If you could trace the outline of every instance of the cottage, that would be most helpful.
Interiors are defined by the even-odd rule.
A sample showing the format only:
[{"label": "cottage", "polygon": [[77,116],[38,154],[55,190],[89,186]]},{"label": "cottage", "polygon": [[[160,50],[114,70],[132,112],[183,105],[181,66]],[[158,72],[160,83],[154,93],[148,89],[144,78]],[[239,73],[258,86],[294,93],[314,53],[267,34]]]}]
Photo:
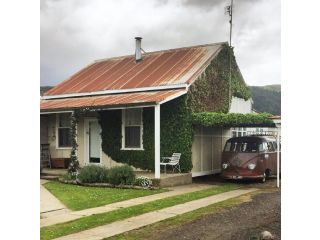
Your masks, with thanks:
[{"label": "cottage", "polygon": [[136,38],[136,51],[134,55],[97,60],[45,93],[41,100],[41,143],[49,146],[51,157],[52,167],[67,167],[70,158],[71,150],[75,148],[74,138],[77,146],[75,153],[81,166],[88,164],[101,164],[107,167],[111,167],[119,164],[126,163],[137,169],[153,170],[156,178],[160,178],[160,159],[164,156],[171,156],[173,152],[181,152],[180,166],[182,172],[192,172],[192,176],[197,176],[214,173],[220,171],[221,152],[225,142],[231,135],[230,127],[203,126],[195,123],[192,118],[195,113],[210,112],[229,113],[227,112],[248,113],[252,112],[252,104],[250,92],[244,81],[235,59],[232,49],[225,43],[218,43],[174,49],[145,53],[141,53],[141,38]]}]

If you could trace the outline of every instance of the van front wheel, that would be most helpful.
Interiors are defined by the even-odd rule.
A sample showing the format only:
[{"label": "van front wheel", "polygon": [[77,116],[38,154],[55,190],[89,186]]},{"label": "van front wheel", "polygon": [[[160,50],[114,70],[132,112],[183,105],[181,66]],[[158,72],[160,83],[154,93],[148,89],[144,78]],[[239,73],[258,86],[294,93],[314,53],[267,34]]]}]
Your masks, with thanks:
[{"label": "van front wheel", "polygon": [[265,183],[266,181],[266,174],[264,172],[263,176],[260,181],[261,183]]}]

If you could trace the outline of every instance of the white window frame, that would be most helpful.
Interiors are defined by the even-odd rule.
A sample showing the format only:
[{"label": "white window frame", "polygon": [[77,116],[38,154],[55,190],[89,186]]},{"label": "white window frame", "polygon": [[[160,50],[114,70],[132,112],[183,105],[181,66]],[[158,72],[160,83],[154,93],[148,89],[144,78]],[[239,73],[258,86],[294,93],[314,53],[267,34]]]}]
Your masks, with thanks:
[{"label": "white window frame", "polygon": [[[59,124],[59,114],[56,114],[56,149],[60,149],[64,150],[62,149],[71,150],[72,148],[72,146],[68,147],[60,147],[59,144],[59,127],[60,129]],[[71,113],[70,114],[71,116]],[[71,130],[71,127],[70,128]]]},{"label": "white window frame", "polygon": [[[246,136],[248,135],[247,128],[245,127],[235,127],[231,129],[232,133],[232,137],[234,134],[235,132],[235,137]],[[240,136],[238,136],[238,133],[240,133]]]},{"label": "white window frame", "polygon": [[129,148],[125,147],[125,120],[126,116],[125,115],[126,109],[122,109],[122,145],[121,150],[144,150],[143,145],[143,108],[137,108],[140,109],[141,118],[140,131],[140,147],[138,148]]}]

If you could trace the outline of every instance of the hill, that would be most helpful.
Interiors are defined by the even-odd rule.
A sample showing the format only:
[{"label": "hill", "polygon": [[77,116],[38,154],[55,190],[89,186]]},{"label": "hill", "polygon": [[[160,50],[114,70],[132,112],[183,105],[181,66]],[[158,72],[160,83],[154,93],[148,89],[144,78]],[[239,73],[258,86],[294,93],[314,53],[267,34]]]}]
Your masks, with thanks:
[{"label": "hill", "polygon": [[43,96],[44,93],[54,87],[52,86],[40,86],[40,96]]},{"label": "hill", "polygon": [[252,97],[254,102],[253,107],[256,111],[261,112],[268,112],[275,115],[281,115],[281,85],[277,84],[277,85],[255,86],[250,86],[251,91],[252,93]]}]

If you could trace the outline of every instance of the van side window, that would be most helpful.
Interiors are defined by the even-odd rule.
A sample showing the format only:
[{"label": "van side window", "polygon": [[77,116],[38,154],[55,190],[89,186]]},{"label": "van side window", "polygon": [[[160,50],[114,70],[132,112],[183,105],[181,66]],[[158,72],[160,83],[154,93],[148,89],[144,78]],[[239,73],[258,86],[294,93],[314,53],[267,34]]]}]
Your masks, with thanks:
[{"label": "van side window", "polygon": [[277,143],[275,142],[273,142],[274,150],[277,151]]},{"label": "van side window", "polygon": [[259,144],[259,152],[263,152],[267,150],[267,143],[265,142],[263,142]]},{"label": "van side window", "polygon": [[273,152],[274,150],[274,148],[272,142],[267,142],[267,148],[268,152]]},{"label": "van side window", "polygon": [[227,142],[225,146],[225,147],[224,151],[227,152],[229,152],[231,147],[231,142]]}]

